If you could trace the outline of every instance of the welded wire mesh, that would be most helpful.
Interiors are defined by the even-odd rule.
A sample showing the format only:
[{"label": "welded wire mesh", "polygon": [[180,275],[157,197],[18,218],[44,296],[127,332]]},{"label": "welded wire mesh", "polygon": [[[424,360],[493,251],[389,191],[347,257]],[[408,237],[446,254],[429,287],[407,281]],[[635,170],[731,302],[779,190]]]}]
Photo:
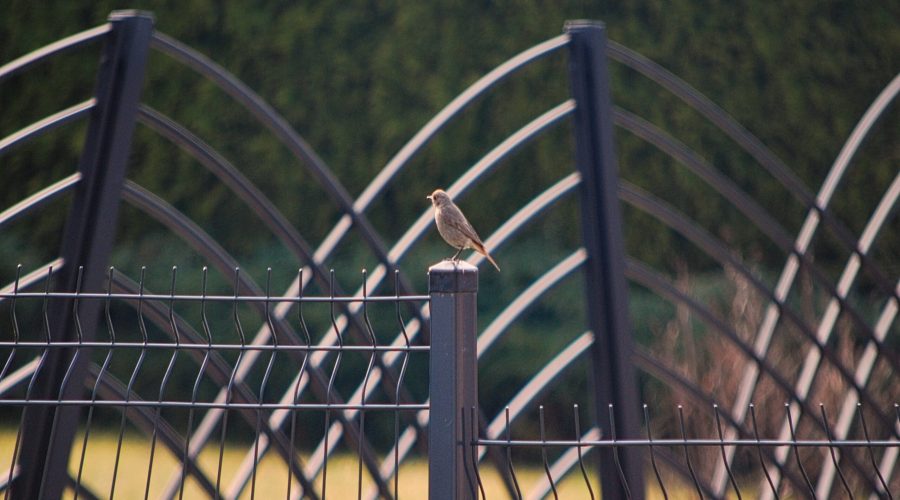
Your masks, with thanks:
[{"label": "welded wire mesh", "polygon": [[[893,498],[900,489],[900,478],[894,473],[896,456],[900,443],[888,430],[876,429],[867,420],[863,406],[857,405],[856,425],[859,430],[853,438],[837,439],[833,437],[833,420],[823,405],[819,405],[821,432],[798,433],[789,404],[778,410],[791,424],[790,439],[767,437],[757,424],[757,408],[751,404],[748,409],[753,426],[734,439],[723,435],[724,418],[717,405],[708,410],[713,424],[708,436],[687,435],[683,407],[678,404],[676,425],[667,427],[668,435],[660,436],[653,431],[660,426],[651,419],[649,405],[643,405],[643,436],[617,436],[615,425],[604,433],[594,427],[584,431],[581,424],[583,411],[575,404],[572,415],[572,436],[559,436],[558,429],[546,428],[543,405],[538,407],[539,440],[532,434],[517,437],[511,429],[507,407],[505,435],[497,440],[480,437],[474,408],[461,416],[468,432],[469,488],[473,498],[488,498],[482,478],[488,468],[479,458],[491,449],[500,450],[505,458],[504,466],[489,472],[505,476],[513,486],[512,496],[518,498],[600,498],[599,474],[613,475],[619,480],[630,499],[636,485],[629,484],[620,464],[620,451],[630,448],[641,450],[648,465],[647,488],[667,498],[719,498],[712,488],[712,459],[726,468],[729,484],[728,497],[755,498],[769,493],[775,498],[826,498],[814,487],[827,463],[833,466],[839,475],[841,488],[836,494],[843,498]],[[611,453],[617,470],[598,470],[594,459],[600,453]],[[777,462],[776,452],[783,449],[791,457],[788,464]],[[523,478],[522,469],[542,471],[536,479],[531,473]],[[895,424],[900,425],[900,406],[894,404]],[[772,478],[777,471],[789,480],[778,483]]]},{"label": "welded wire mesh", "polygon": [[[144,269],[136,283],[110,268],[104,292],[82,291],[80,271],[77,290],[63,293],[52,289],[53,269],[22,277],[20,268],[16,281],[0,292],[0,303],[8,319],[0,337],[0,418],[6,423],[2,481],[6,498],[18,473],[27,465],[31,423],[43,419],[50,441],[67,443],[68,450],[51,450],[54,459],[68,460],[67,489],[76,497],[143,497],[244,496],[304,498],[363,496],[396,496],[399,483],[398,429],[427,409],[426,367],[429,346],[411,344],[403,306],[425,307],[429,296],[369,295],[364,284],[362,296],[336,296],[333,273],[330,292],[319,296],[272,296],[269,269],[264,296],[242,293],[239,270],[235,270],[232,294],[209,291],[227,287],[202,270],[198,293],[179,293],[174,267],[168,293],[154,293],[146,287]],[[390,389],[370,383],[379,357],[395,358],[400,375]],[[357,335],[339,330],[337,314],[352,303],[359,306],[365,333]],[[55,305],[72,309],[72,325],[53,324],[51,311]],[[62,384],[48,391],[41,385],[62,369]],[[66,362],[53,367],[46,360],[55,352],[64,352]],[[100,320],[88,319],[92,305]],[[358,388],[351,396],[341,395],[348,388]],[[247,334],[254,328],[260,331],[253,339]]]}]

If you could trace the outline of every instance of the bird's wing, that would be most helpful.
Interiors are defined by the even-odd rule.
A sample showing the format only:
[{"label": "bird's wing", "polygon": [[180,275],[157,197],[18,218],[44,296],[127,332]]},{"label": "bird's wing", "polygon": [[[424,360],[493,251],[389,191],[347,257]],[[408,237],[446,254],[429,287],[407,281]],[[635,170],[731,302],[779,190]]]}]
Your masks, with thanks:
[{"label": "bird's wing", "polygon": [[453,206],[452,208],[458,217],[447,217],[449,225],[457,229],[478,244],[483,245],[482,241],[473,226],[472,226],[458,207]]}]

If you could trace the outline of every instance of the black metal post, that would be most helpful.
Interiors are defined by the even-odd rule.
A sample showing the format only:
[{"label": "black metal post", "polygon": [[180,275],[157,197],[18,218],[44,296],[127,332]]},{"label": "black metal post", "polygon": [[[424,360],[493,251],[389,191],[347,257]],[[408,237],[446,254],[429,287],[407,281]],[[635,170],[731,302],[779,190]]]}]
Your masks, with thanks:
[{"label": "black metal post", "polygon": [[[151,14],[133,11],[115,11],[109,18],[112,25],[102,56],[95,93],[97,104],[92,114],[79,166],[81,176],[67,220],[61,250],[64,266],[58,277],[57,290],[75,291],[78,266],[84,266],[83,291],[98,291],[102,289],[112,247],[120,199],[144,75],[153,22]],[[70,406],[59,407],[41,406],[27,408],[23,435],[22,452],[19,461],[21,473],[13,482],[12,491],[15,498],[59,498],[67,484],[69,454],[78,422],[79,408]],[[51,350],[37,381],[35,399],[56,399],[65,373],[74,355],[73,351]],[[49,311],[53,341],[76,341],[72,303],[54,300]],[[85,341],[93,340],[101,305],[98,301],[80,301],[80,318]],[[82,355],[73,370],[63,398],[76,399],[83,390],[87,356]]]},{"label": "black metal post", "polygon": [[[618,176],[615,152],[609,80],[607,64],[605,27],[602,23],[590,21],[569,21],[564,30],[571,36],[569,70],[573,97],[576,102],[575,116],[576,162],[581,175],[580,189],[583,238],[588,257],[585,276],[589,325],[595,336],[591,351],[593,388],[595,396],[595,417],[604,435],[610,435],[609,404],[614,404],[617,436],[638,438],[640,429],[637,388],[632,360],[632,340],[626,284],[624,273],[624,250],[621,217],[618,196]],[[632,498],[642,498],[644,492],[641,451],[634,447],[620,448],[620,461]],[[626,497],[626,487],[619,481],[612,449],[602,447],[599,451],[601,480],[604,498],[617,499]]]},{"label": "black metal post", "polygon": [[429,377],[430,389],[430,419],[428,429],[429,481],[429,498],[433,500],[476,498],[476,478],[469,447],[472,425],[465,420],[471,416],[470,409],[474,407],[478,415],[477,378],[477,347],[476,312],[478,277],[478,268],[464,262],[445,261],[430,267],[429,274],[431,337]]}]

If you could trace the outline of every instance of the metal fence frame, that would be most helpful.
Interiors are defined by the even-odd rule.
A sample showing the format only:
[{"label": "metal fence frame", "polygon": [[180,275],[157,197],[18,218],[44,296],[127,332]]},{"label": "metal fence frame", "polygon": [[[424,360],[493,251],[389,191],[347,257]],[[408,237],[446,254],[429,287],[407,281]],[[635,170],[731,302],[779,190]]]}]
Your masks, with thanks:
[{"label": "metal fence frame", "polygon": [[[789,446],[794,444],[791,416],[810,416],[820,431],[833,435],[806,397],[823,362],[835,368],[850,388],[834,426],[835,444],[846,441],[860,402],[873,412],[878,424],[891,430],[891,444],[900,434],[892,412],[879,407],[867,390],[873,361],[880,358],[899,370],[896,353],[884,340],[898,312],[900,285],[868,256],[874,240],[890,220],[900,194],[900,175],[887,189],[859,238],[829,210],[829,203],[861,144],[900,92],[900,75],[887,85],[854,129],[819,191],[814,194],[765,145],[705,97],[659,65],[606,38],[601,23],[568,22],[564,34],[524,51],[478,80],[440,111],[387,164],[355,200],[303,139],[274,109],[234,76],[194,50],[153,29],[152,15],[124,10],[113,14],[108,24],[66,38],[0,67],[0,82],[52,56],[101,40],[105,43],[94,96],[0,140],[0,155],[55,128],[86,118],[91,120],[78,171],[0,213],[0,228],[68,192],[75,192],[60,256],[51,266],[63,290],[100,289],[105,275],[119,199],[131,203],[168,227],[209,259],[212,266],[224,275],[237,267],[235,260],[195,223],[149,191],[125,178],[126,159],[135,122],[141,123],[188,152],[235,192],[286,247],[310,265],[283,295],[292,297],[313,279],[342,295],[323,263],[353,227],[381,264],[367,276],[356,295],[377,291],[397,263],[432,224],[427,210],[391,248],[366,219],[365,211],[394,178],[449,122],[482,96],[529,64],[567,48],[572,98],[542,114],[501,143],[446,190],[460,198],[509,155],[567,118],[575,124],[577,172],[565,177],[527,204],[486,240],[496,249],[556,202],[579,191],[585,244],[530,285],[477,339],[477,356],[489,350],[510,323],[557,283],[578,270],[585,273],[588,294],[598,305],[587,318],[589,329],[551,362],[510,402],[513,421],[579,356],[590,355],[593,369],[593,418],[601,430],[616,431],[622,439],[639,439],[641,427],[634,380],[635,367],[709,404],[715,401],[631,341],[625,280],[640,284],[668,300],[686,305],[703,321],[726,337],[751,361],[733,407],[717,409],[728,424],[719,440],[727,444],[715,478],[701,489],[713,497],[726,495],[734,451],[755,429],[748,420],[754,391],[765,374],[792,396],[767,474],[776,498],[783,479],[801,487],[804,481],[788,469]],[[344,215],[317,249],[312,248],[284,217],[231,163],[188,129],[146,105],[138,99],[148,50],[162,52],[206,77],[244,107],[306,165]],[[612,135],[614,126],[633,134],[672,157],[725,197],[788,257],[775,288],[763,285],[724,243],[660,199],[618,178]],[[655,82],[712,122],[809,210],[801,231],[794,238],[767,210],[690,148],[643,119],[610,103],[607,60],[623,64]],[[742,339],[723,321],[650,268],[624,254],[622,245],[620,201],[655,217],[717,261],[736,270],[769,301],[761,327],[750,342]],[[71,444],[71,432],[41,433],[56,420],[78,417],[69,407],[29,407],[21,484],[28,497],[38,493],[44,477],[61,477],[67,460],[57,451]],[[642,497],[643,459],[639,444],[616,446],[596,440],[585,440],[600,451],[599,471],[619,470],[619,478],[602,473],[604,493],[611,498]],[[780,320],[792,324],[810,344],[800,380],[788,380],[766,361],[773,334]],[[806,323],[785,301],[802,270],[831,296],[827,312],[818,327]],[[69,343],[65,349],[53,349],[36,390],[52,401],[69,371],[75,380],[90,376],[78,362]],[[821,226],[851,253],[840,280],[834,284],[811,260],[810,245]],[[839,314],[845,314],[866,340],[865,353],[855,370],[843,365],[828,342]],[[483,415],[473,419],[477,457],[486,456],[500,469],[505,465],[503,452],[493,443],[511,424],[498,414],[489,424]],[[888,299],[873,325],[865,320],[846,295],[861,271]],[[402,361],[389,354],[376,360],[361,388],[365,400],[366,383],[383,384],[403,400]],[[334,334],[323,342],[338,345],[345,331],[359,340],[368,338],[361,304],[341,303]],[[407,306],[409,337],[423,345],[434,342],[428,308]],[[188,467],[226,412],[210,412],[199,425],[184,458]],[[430,438],[423,418],[414,418],[396,445],[398,458]],[[69,325],[54,342],[71,342],[77,337],[71,308],[54,305],[49,314],[55,324]],[[312,388],[334,399],[319,357],[309,360]],[[814,494],[826,497],[841,470],[838,462],[825,464]],[[338,412],[331,428],[355,446],[362,442],[357,429]],[[367,456],[366,467],[379,473],[379,495],[389,493],[386,480],[394,469]],[[263,289],[248,277],[235,272],[235,288],[263,297]],[[286,332],[287,307],[272,311],[272,332]],[[879,471],[894,469],[897,448],[887,445]],[[91,335],[99,311],[84,311],[84,335]],[[139,293],[136,282],[117,278],[115,286],[124,293]],[[278,443],[261,434],[253,447],[262,453]],[[402,275],[396,277],[398,295],[413,295],[411,286]],[[40,270],[22,277],[22,285],[38,283],[44,276]],[[66,484],[57,480],[46,493],[54,497]],[[239,385],[246,373],[235,367],[233,378]],[[847,460],[856,471],[869,469],[851,458]],[[508,491],[516,491],[515,479],[506,477]],[[269,333],[261,330],[253,341],[266,341]],[[258,351],[249,351],[248,365],[256,361]],[[167,493],[171,497],[177,481],[173,480]],[[71,263],[84,264],[82,274]]]}]

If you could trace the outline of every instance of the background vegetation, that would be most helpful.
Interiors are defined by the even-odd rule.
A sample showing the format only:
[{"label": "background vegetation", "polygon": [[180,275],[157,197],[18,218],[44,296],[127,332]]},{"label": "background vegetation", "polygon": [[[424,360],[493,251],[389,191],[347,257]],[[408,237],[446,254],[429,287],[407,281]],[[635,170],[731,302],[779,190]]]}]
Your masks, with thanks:
[{"label": "background vegetation", "polygon": [[[480,76],[523,49],[560,33],[565,19],[603,19],[610,38],[658,62],[717,103],[777,154],[814,193],[818,189],[849,133],[877,94],[900,70],[900,3],[837,1],[752,2],[748,1],[524,2],[384,1],[254,2],[205,0],[96,2],[6,0],[0,20],[0,62],[6,62],[64,36],[101,24],[113,9],[138,8],[154,12],[157,29],[199,50],[243,80],[286,118],[328,164],[351,194],[358,195],[392,156],[437,111]],[[151,56],[143,101],[182,123],[220,151],[271,198],[314,247],[341,216],[311,175],[271,135],[212,85],[158,53]],[[387,241],[394,242],[427,207],[423,197],[435,187],[449,185],[502,139],[569,95],[564,56],[542,61],[469,110],[425,150],[367,212]],[[139,126],[128,175],[196,220],[263,283],[265,266],[274,267],[273,290],[283,289],[303,263],[284,249],[212,175],[150,131]],[[633,72],[613,63],[613,102],[668,131],[737,183],[778,218],[790,235],[797,233],[807,209],[720,132],[677,99]],[[669,158],[621,130],[616,143],[622,178],[663,198],[726,242],[770,285],[786,257],[724,199]],[[581,281],[568,279],[529,313],[481,363],[481,401],[492,416],[545,361],[585,329]],[[627,253],[663,273],[751,335],[758,323],[762,299],[740,292],[747,286],[658,223],[628,207],[624,209]],[[459,201],[485,237],[524,203],[573,169],[571,130],[565,125],[517,154]],[[729,392],[741,362],[718,366],[723,351],[693,318],[634,285],[631,308],[638,342],[715,391]],[[483,326],[546,269],[580,245],[576,201],[565,202],[497,254],[504,273],[482,272],[479,307]],[[90,95],[97,59],[97,46],[60,57],[0,85],[0,138]],[[836,215],[858,235],[900,165],[900,113],[889,112],[864,146],[831,204]],[[197,291],[203,259],[147,217],[124,205],[113,264],[134,277],[141,264],[150,266],[148,287],[164,291],[170,265],[179,264],[184,291]],[[8,206],[75,169],[85,127],[66,128],[0,158],[0,206]],[[67,199],[0,233],[0,277],[7,283],[17,262],[36,267],[56,255]],[[356,289],[359,269],[377,264],[358,237],[352,234],[330,260],[346,290]],[[425,267],[450,253],[432,232],[399,265],[425,291]],[[900,271],[900,234],[895,223],[880,236],[872,256],[892,280]],[[826,233],[814,241],[814,257],[835,281],[850,253]],[[814,321],[825,304],[823,292],[810,283],[789,298]],[[559,408],[587,397],[583,370],[548,398]],[[883,302],[863,278],[850,300],[875,312]],[[643,378],[644,399],[669,404],[657,382]],[[785,367],[797,363],[785,354],[804,344],[787,335],[780,349]],[[214,331],[233,336],[226,312]],[[568,409],[560,409],[558,428],[567,433]],[[227,276],[212,285],[226,291]],[[847,334],[849,349],[861,345]],[[420,395],[425,381],[412,381]],[[770,395],[777,406],[783,394]]]}]

